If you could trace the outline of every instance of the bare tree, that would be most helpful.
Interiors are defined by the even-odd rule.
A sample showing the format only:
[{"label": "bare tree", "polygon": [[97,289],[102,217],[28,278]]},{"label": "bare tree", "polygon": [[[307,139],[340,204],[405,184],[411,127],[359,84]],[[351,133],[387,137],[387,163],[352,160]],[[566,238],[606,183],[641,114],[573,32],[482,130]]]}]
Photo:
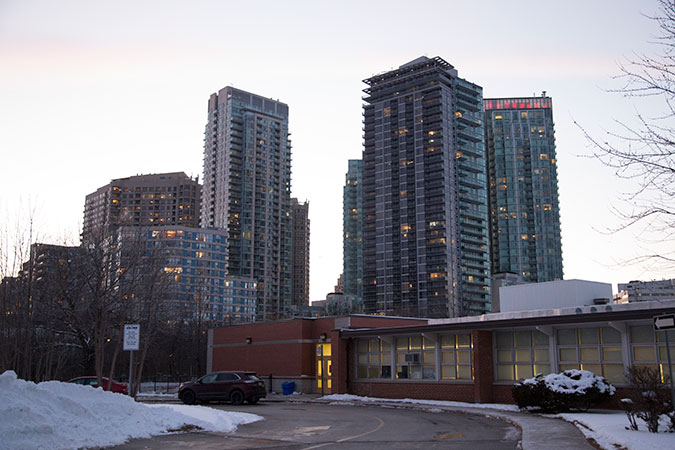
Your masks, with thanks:
[{"label": "bare tree", "polygon": [[[657,232],[662,239],[669,240],[674,237],[675,229],[675,11],[675,3],[671,0],[659,0],[659,12],[651,17],[659,26],[659,35],[654,43],[658,51],[653,55],[638,55],[619,66],[620,74],[615,78],[623,83],[622,87],[612,91],[634,100],[659,100],[663,106],[663,112],[654,116],[646,115],[637,110],[637,126],[617,120],[619,131],[607,133],[604,140],[593,136],[577,123],[593,149],[593,156],[615,170],[616,176],[636,182],[636,188],[628,193],[624,207],[614,209],[621,221],[615,231],[641,225],[646,231]],[[655,253],[650,252],[632,261],[639,262],[649,259],[659,261],[671,266],[675,261],[675,253],[662,249]]]}]

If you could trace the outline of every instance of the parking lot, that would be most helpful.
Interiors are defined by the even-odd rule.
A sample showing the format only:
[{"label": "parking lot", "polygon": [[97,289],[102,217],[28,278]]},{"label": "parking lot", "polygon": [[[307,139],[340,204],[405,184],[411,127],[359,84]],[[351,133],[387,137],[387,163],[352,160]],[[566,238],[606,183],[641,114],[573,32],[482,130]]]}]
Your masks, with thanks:
[{"label": "parking lot", "polygon": [[496,419],[477,415],[437,410],[420,411],[403,408],[387,408],[370,406],[334,405],[315,403],[263,402],[257,405],[233,406],[229,404],[209,405],[214,408],[258,414],[264,417],[262,421],[240,426],[236,432],[230,434],[195,432],[160,436],[150,439],[138,439],[114,448],[123,449],[175,449],[194,448],[245,449],[249,448],[324,449],[336,448],[345,449],[366,448],[370,449],[415,448],[433,449],[437,448],[516,449],[520,440],[520,430],[514,426]]}]

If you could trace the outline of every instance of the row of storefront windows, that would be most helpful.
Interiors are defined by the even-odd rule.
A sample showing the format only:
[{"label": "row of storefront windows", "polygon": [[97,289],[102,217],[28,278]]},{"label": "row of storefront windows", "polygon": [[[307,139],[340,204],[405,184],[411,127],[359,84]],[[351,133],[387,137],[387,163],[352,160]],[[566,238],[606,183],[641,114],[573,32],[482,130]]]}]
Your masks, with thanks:
[{"label": "row of storefront windows", "polygon": [[[626,353],[622,341],[622,332],[612,327],[569,328],[548,330],[548,334],[538,330],[498,331],[493,332],[493,353],[495,364],[494,381],[511,381],[533,377],[534,375],[551,373],[556,365],[558,371],[570,369],[584,369],[605,377],[612,383],[625,383],[625,369],[631,365],[645,366],[659,370],[663,380],[668,375],[667,352],[664,332],[655,332],[652,325],[625,326]],[[431,336],[415,336],[357,339],[357,378],[372,379],[469,380],[473,380],[473,344],[471,334],[450,334]],[[670,331],[671,356],[675,359],[675,331]]]},{"label": "row of storefront windows", "polygon": [[[366,339],[359,339],[357,345],[357,378],[409,379],[444,380],[469,380],[473,379],[472,368],[472,352],[473,346],[471,334],[440,335],[438,339],[425,336],[394,337],[388,340],[378,338]],[[392,377],[392,366],[395,370]],[[435,360],[438,353],[439,361]],[[440,373],[436,372],[440,367]]]}]

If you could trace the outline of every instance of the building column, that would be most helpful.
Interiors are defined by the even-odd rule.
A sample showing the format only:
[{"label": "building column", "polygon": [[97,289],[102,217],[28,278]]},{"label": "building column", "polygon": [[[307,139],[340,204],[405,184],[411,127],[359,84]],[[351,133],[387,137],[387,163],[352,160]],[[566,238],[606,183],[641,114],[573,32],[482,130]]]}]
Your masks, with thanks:
[{"label": "building column", "polygon": [[327,333],[328,340],[331,344],[331,365],[332,393],[342,394],[347,393],[348,377],[349,377],[348,368],[348,353],[349,339],[341,339],[339,330],[334,330]]},{"label": "building column", "polygon": [[486,331],[472,330],[473,350],[474,389],[474,402],[479,403],[488,403],[493,402],[493,382],[494,378],[493,349],[493,340],[491,331]]}]

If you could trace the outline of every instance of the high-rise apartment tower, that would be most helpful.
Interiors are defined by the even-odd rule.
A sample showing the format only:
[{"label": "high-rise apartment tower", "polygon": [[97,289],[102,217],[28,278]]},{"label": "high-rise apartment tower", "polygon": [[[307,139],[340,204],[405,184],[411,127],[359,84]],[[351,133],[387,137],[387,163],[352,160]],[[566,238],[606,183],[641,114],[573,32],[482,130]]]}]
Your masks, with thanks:
[{"label": "high-rise apartment tower", "polygon": [[490,232],[493,273],[511,272],[522,276],[525,281],[542,282],[562,279],[563,273],[557,176],[557,166],[551,98],[544,95],[540,97],[484,99],[486,138],[488,161],[490,224]]},{"label": "high-rise apartment tower", "polygon": [[258,320],[272,320],[287,315],[291,299],[291,222],[290,218],[291,150],[288,128],[288,106],[281,102],[226,86],[216,94],[212,94],[208,102],[208,120],[205,133],[204,168],[202,199],[201,227],[227,229],[227,270],[230,275],[255,279],[258,287],[257,314]]},{"label": "high-rise apartment tower", "polygon": [[345,184],[343,191],[343,272],[344,295],[352,296],[357,303],[362,303],[363,297],[363,185],[362,181],[363,169],[363,160],[349,160]]},{"label": "high-rise apartment tower", "polygon": [[309,202],[300,203],[297,198],[291,198],[291,205],[292,235],[292,304],[300,307],[305,306],[309,306],[310,245],[310,231],[309,208]]},{"label": "high-rise apartment tower", "polygon": [[363,189],[364,231],[364,303],[366,312],[431,317],[450,317],[490,312],[490,278],[488,236],[487,191],[481,87],[458,77],[457,70],[441,58],[421,57],[394,70],[366,79],[364,115]]}]

